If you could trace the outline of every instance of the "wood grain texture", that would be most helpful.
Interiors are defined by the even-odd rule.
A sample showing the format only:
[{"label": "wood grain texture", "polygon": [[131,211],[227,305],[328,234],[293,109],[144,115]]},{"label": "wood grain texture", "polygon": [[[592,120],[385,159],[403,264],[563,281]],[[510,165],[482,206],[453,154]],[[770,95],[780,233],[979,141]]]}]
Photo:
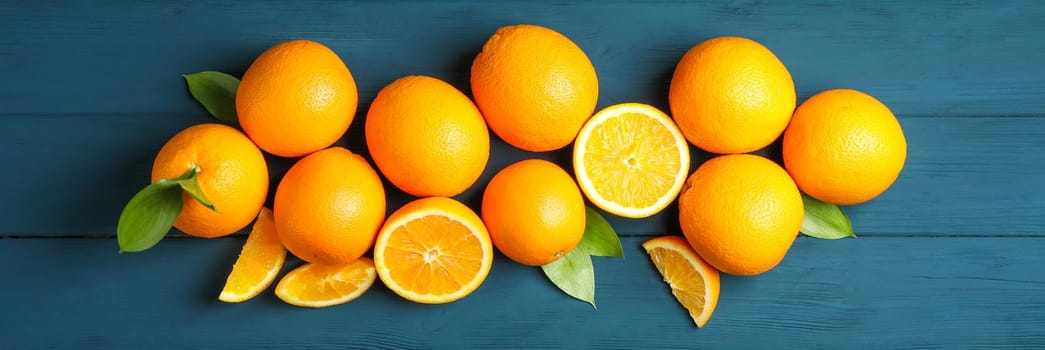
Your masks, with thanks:
[{"label": "wood grain texture", "polygon": [[[361,128],[367,105],[379,88],[403,74],[428,74],[443,78],[468,92],[468,64],[496,26],[527,21],[551,26],[572,37],[588,52],[600,73],[602,106],[625,101],[642,101],[666,108],[666,89],[675,62],[689,46],[715,35],[746,35],[770,46],[791,69],[802,97],[833,86],[863,89],[890,105],[902,121],[910,144],[908,165],[895,187],[875,201],[850,209],[859,235],[1040,235],[1045,229],[1045,178],[1040,177],[1045,161],[1038,149],[1045,144],[1045,98],[1045,73],[1037,59],[1045,51],[1044,28],[1037,24],[1045,9],[1025,2],[930,3],[919,5],[878,2],[847,4],[738,2],[640,3],[619,2],[582,4],[449,2],[359,3],[300,2],[296,3],[119,3],[117,7],[54,3],[0,4],[0,47],[1,69],[6,80],[0,88],[0,128],[9,136],[0,140],[0,189],[9,199],[0,205],[10,219],[0,222],[0,235],[45,236],[76,234],[111,235],[121,207],[146,180],[153,155],[167,138],[188,125],[212,121],[188,94],[179,75],[212,68],[238,74],[266,47],[284,39],[301,37],[322,41],[339,53],[351,67],[362,91],[357,122],[340,144],[365,154]],[[494,172],[516,160],[535,156],[553,159],[568,167],[568,151],[539,155],[514,150],[495,139],[490,165],[484,177],[461,199],[475,207],[484,183]],[[625,235],[678,231],[673,207],[653,218],[641,221],[611,218],[611,222]],[[291,161],[270,157],[275,182]],[[410,199],[392,188],[391,209]],[[697,152],[694,167],[710,155]]]},{"label": "wood grain texture", "polygon": [[1026,268],[1045,264],[1045,238],[873,238],[833,241],[800,238],[782,264],[769,273],[752,278],[723,277],[720,305],[706,327],[698,330],[671,295],[640,246],[643,239],[624,239],[625,259],[595,258],[597,310],[564,295],[549,284],[538,269],[515,264],[498,255],[488,280],[475,293],[455,303],[434,306],[414,304],[396,296],[379,283],[359,299],[344,305],[321,310],[303,309],[283,304],[270,291],[244,304],[222,304],[216,297],[243,241],[239,238],[167,240],[145,254],[116,254],[116,242],[106,239],[0,240],[0,278],[5,286],[0,303],[0,348],[192,348],[196,349],[329,347],[334,348],[577,348],[624,349],[647,348],[906,348],[1040,348],[1045,346],[1045,277]]},{"label": "wood grain texture", "polygon": [[[1045,178],[1040,175],[1045,169],[1045,118],[989,117],[954,118],[904,118],[902,122],[910,148],[905,169],[893,187],[872,202],[847,208],[859,236],[891,235],[1042,235],[1045,230]],[[119,212],[136,191],[147,185],[153,157],[167,139],[186,126],[209,121],[208,117],[158,114],[139,119],[105,115],[65,115],[11,116],[0,118],[0,129],[10,131],[8,138],[0,138],[0,151],[0,191],[9,199],[0,203],[0,211],[8,214],[0,223],[0,235],[39,236],[65,235],[71,232],[96,236],[113,235]],[[516,161],[533,157],[549,158],[570,169],[568,151],[538,154],[516,150],[493,136],[492,158],[479,181],[458,198],[478,210],[483,188],[495,172]],[[622,235],[641,235],[678,232],[677,206],[673,205],[652,218],[637,220],[606,216]],[[340,144],[365,155],[361,123],[356,123]],[[273,193],[280,178],[293,161],[269,156]],[[387,183],[389,213],[412,198]],[[706,153],[696,152],[693,167],[710,157]],[[767,154],[779,159],[775,145]]]},{"label": "wood grain texture", "polygon": [[323,42],[341,55],[360,83],[361,101],[369,101],[384,84],[407,74],[433,74],[467,90],[468,65],[496,27],[522,22],[550,26],[574,39],[590,56],[600,76],[600,106],[627,101],[642,101],[666,106],[667,82],[678,59],[690,47],[712,36],[733,35],[753,37],[773,50],[792,71],[801,98],[828,88],[849,87],[864,90],[882,99],[902,116],[1045,115],[1045,74],[1038,59],[1045,53],[1041,22],[1045,9],[1031,1],[930,1],[914,4],[903,1],[810,2],[737,1],[605,1],[573,4],[548,1],[488,3],[484,1],[324,2],[200,2],[126,1],[107,4],[52,2],[3,2],[0,7],[0,47],[5,83],[0,88],[5,113],[124,113],[138,116],[147,112],[199,114],[180,81],[180,75],[210,69],[240,74],[263,49],[289,38],[307,38]]},{"label": "wood grain texture", "polygon": [[[1045,348],[1045,279],[1038,268],[1045,263],[1045,143],[1045,7],[1033,1],[633,1],[566,2],[548,1],[343,1],[187,1],[148,1],[132,2],[0,1],[0,205],[0,349],[49,348],[598,348],[602,349],[669,348]],[[718,310],[707,327],[697,330],[658,277],[639,245],[652,234],[678,233],[676,206],[644,221],[607,217],[624,238],[626,259],[595,258],[598,311],[553,289],[538,269],[517,265],[499,256],[487,282],[472,296],[450,305],[426,306],[406,302],[379,285],[352,304],[321,310],[305,310],[283,304],[269,292],[247,304],[225,305],[215,299],[244,238],[168,239],[144,254],[117,254],[113,235],[119,212],[128,199],[146,183],[154,155],[168,138],[189,125],[213,121],[187,92],[181,74],[217,69],[239,76],[262,50],[285,39],[306,38],[326,43],[346,61],[360,86],[360,105],[355,124],[338,144],[365,154],[362,124],[369,102],[382,86],[406,74],[425,74],[444,79],[469,94],[469,64],[496,27],[518,23],[544,24],[566,34],[587,52],[600,75],[600,107],[634,100],[667,109],[667,88],[675,63],[689,47],[712,36],[735,35],[751,37],[771,48],[792,71],[800,100],[827,88],[857,88],[878,97],[898,115],[909,142],[908,164],[895,185],[875,201],[846,209],[860,238],[832,241],[800,238],[779,268],[753,278],[725,277]],[[494,137],[490,163],[481,180],[459,198],[477,209],[483,186],[495,172],[514,161],[537,156],[569,167],[569,150],[540,154],[517,151]],[[293,161],[268,156],[274,186]],[[390,186],[389,211],[411,199]],[[779,159],[778,144],[759,153]],[[711,155],[695,151],[693,168]]]}]

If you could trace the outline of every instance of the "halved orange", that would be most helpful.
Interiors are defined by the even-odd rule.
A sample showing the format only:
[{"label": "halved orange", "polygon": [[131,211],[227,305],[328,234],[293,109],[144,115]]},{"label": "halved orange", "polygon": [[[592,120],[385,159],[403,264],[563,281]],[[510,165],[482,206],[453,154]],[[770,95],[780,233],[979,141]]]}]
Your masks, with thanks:
[{"label": "halved orange", "polygon": [[637,103],[623,103],[604,108],[595,114],[583,127],[576,138],[573,157],[574,167],[579,186],[590,201],[601,209],[619,216],[631,218],[644,218],[660,212],[677,197],[686,179],[690,163],[689,145],[681,132],[671,118],[653,106]]},{"label": "halved orange", "polygon": [[262,208],[242,249],[228,277],[225,285],[219,296],[219,300],[232,303],[236,303],[248,300],[256,296],[266,289],[274,281],[284,264],[286,257],[286,250],[281,243],[275,229],[273,214],[269,208]]},{"label": "halved orange", "polygon": [[492,265],[493,249],[488,232],[480,218],[468,207],[453,199],[442,197],[432,197],[416,200],[402,207],[390,216],[379,233],[374,250],[374,257],[378,275],[387,287],[404,298],[418,303],[435,304],[452,302],[466,296],[478,288],[487,276]]},{"label": "halved orange", "polygon": [[304,307],[319,308],[337,305],[346,303],[359,297],[372,286],[376,278],[376,274],[373,261],[366,257],[361,257],[351,263],[336,265],[324,265],[308,263],[293,270],[283,277],[277,286],[275,292],[280,299],[289,304]]},{"label": "halved orange", "polygon": [[642,246],[650,256],[654,264],[670,287],[674,296],[688,311],[698,327],[703,327],[708,321],[717,305],[720,289],[720,275],[718,271],[699,257],[684,238],[679,236],[662,236],[645,242]]}]

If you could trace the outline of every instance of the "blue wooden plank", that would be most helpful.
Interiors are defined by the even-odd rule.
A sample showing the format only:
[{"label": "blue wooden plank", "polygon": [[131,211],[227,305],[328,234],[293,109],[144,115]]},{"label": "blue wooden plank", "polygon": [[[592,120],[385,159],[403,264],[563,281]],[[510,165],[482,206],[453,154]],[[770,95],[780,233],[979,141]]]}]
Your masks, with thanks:
[{"label": "blue wooden plank", "polygon": [[[189,125],[210,120],[185,90],[179,74],[210,68],[239,73],[265,46],[290,37],[307,37],[325,42],[343,55],[354,71],[361,88],[360,122],[370,99],[382,85],[401,75],[421,73],[441,76],[467,92],[467,67],[484,40],[498,26],[521,21],[550,25],[574,38],[591,56],[601,74],[602,105],[634,99],[665,107],[664,92],[675,61],[687,47],[709,36],[731,34],[752,36],[772,47],[791,68],[802,96],[829,87],[847,86],[867,90],[892,106],[905,126],[911,146],[909,164],[895,187],[876,201],[851,209],[859,234],[1039,235],[1045,227],[1045,187],[1041,176],[1043,119],[997,116],[1044,116],[1045,71],[1036,60],[1045,47],[1037,20],[1045,9],[1025,2],[1007,2],[898,4],[892,1],[852,4],[665,2],[576,4],[460,2],[442,3],[239,3],[235,2],[179,3],[147,2],[110,5],[0,2],[0,43],[0,70],[6,81],[0,88],[0,128],[7,135],[0,144],[0,189],[7,197],[0,207],[8,215],[0,223],[0,235],[110,235],[121,205],[144,183],[153,154],[171,134]],[[514,160],[538,155],[568,165],[568,152],[535,155],[517,151],[495,140],[490,166],[479,184],[461,198],[475,207],[482,185],[492,173]],[[663,214],[646,220],[610,219],[624,235],[676,231],[673,207]],[[341,144],[364,153],[359,122]],[[276,178],[291,162],[270,157]],[[393,208],[409,198],[393,194],[390,204]]]},{"label": "blue wooden plank", "polygon": [[827,88],[853,87],[879,97],[902,115],[1045,115],[1045,74],[1039,59],[1045,51],[1041,22],[1045,8],[1031,1],[912,2],[891,0],[849,2],[669,1],[564,3],[549,1],[515,2],[456,1],[364,2],[168,2],[162,1],[118,2],[101,5],[89,2],[0,2],[0,67],[5,83],[0,86],[2,113],[199,113],[182,88],[179,75],[212,68],[238,74],[265,48],[288,38],[308,38],[323,42],[342,55],[360,83],[362,101],[369,101],[382,85],[406,74],[432,74],[467,89],[468,66],[488,36],[499,26],[517,23],[534,23],[550,26],[570,36],[590,55],[601,77],[601,106],[624,101],[643,101],[663,106],[671,70],[687,48],[709,37],[723,35],[750,36],[772,48],[791,69],[801,98]]},{"label": "blue wooden plank", "polygon": [[0,239],[0,279],[4,284],[0,306],[0,348],[193,348],[197,349],[330,347],[335,348],[577,348],[625,349],[646,348],[896,348],[1045,348],[1045,276],[1036,269],[1044,263],[1045,238],[872,238],[832,241],[800,238],[778,269],[757,277],[723,277],[719,306],[706,328],[698,329],[676,303],[640,248],[641,238],[624,239],[625,259],[595,258],[597,310],[554,289],[537,268],[525,267],[498,256],[488,280],[473,294],[455,303],[434,306],[415,304],[399,298],[378,283],[361,298],[345,305],[320,310],[302,309],[283,304],[270,291],[243,304],[223,304],[216,299],[242,238],[166,240],[145,254],[118,254],[112,239]]},{"label": "blue wooden plank", "polygon": [[[901,118],[910,145],[907,166],[893,187],[876,200],[848,209],[858,235],[1042,235],[1045,231],[1045,182],[1045,154],[1039,151],[1045,143],[1045,118],[996,117],[942,118]],[[116,219],[128,199],[147,183],[153,157],[165,141],[183,127],[211,120],[201,115],[158,114],[129,119],[110,115],[38,115],[0,118],[0,128],[9,134],[0,140],[0,189],[7,199],[0,204],[5,219],[0,221],[0,236],[110,235],[115,232]],[[478,183],[458,198],[478,210],[483,188],[495,172],[518,160],[533,157],[549,158],[569,169],[569,151],[536,154],[513,149],[494,136],[490,163]],[[677,207],[672,206],[652,218],[637,220],[608,216],[612,225],[624,235],[647,235],[651,233],[678,232]],[[361,123],[355,123],[340,144],[365,155]],[[273,188],[292,161],[268,156]],[[412,198],[388,185],[389,213]],[[692,166],[707,159],[708,154],[697,152]],[[780,153],[772,149],[765,154],[774,155]]]},{"label": "blue wooden plank", "polygon": [[[1045,280],[1038,271],[1045,246],[1045,153],[1045,84],[1040,58],[1045,52],[1045,8],[1029,1],[887,2],[594,2],[590,3],[453,1],[449,2],[112,2],[108,3],[0,2],[0,130],[6,135],[0,139],[0,218],[0,348],[339,348],[582,347],[605,348],[1045,348]],[[539,271],[498,257],[488,282],[472,296],[451,305],[425,306],[403,301],[379,285],[354,303],[324,310],[303,310],[282,304],[270,293],[242,305],[224,305],[214,298],[243,238],[166,240],[149,253],[117,255],[113,239],[10,239],[14,236],[109,236],[124,202],[146,181],[152,157],[166,139],[185,126],[210,120],[186,92],[180,74],[211,68],[239,74],[262,49],[287,38],[322,40],[343,56],[355,74],[361,91],[360,122],[372,97],[385,84],[404,74],[434,74],[468,92],[468,64],[495,27],[524,22],[547,25],[567,34],[589,53],[601,77],[600,105],[639,100],[665,108],[667,83],[675,62],[689,46],[714,35],[748,35],[771,47],[791,69],[801,98],[827,88],[854,87],[878,96],[899,115],[910,144],[909,164],[892,190],[873,202],[848,209],[861,238],[830,242],[801,238],[778,269],[754,278],[724,277],[722,301],[708,328],[697,330],[675,303],[638,246],[650,233],[677,232],[673,209],[647,220],[609,219],[624,235],[626,260],[596,258],[598,311],[551,288]],[[461,198],[475,208],[483,185],[495,171],[516,160],[536,156],[568,164],[567,151],[536,155],[512,149],[495,139],[490,165],[480,182]],[[359,121],[340,144],[364,153]],[[276,178],[292,161],[270,157]],[[392,208],[410,199],[394,190]]]}]

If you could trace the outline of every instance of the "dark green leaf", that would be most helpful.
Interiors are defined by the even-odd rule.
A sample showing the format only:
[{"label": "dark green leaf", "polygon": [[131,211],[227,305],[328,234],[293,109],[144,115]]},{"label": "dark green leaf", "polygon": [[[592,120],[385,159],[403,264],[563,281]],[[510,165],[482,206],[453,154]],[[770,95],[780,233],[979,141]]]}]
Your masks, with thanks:
[{"label": "dark green leaf", "polygon": [[551,263],[542,266],[543,271],[552,283],[567,294],[575,298],[590,303],[594,308],[595,280],[594,271],[591,256],[623,257],[623,250],[619,239],[615,232],[606,220],[594,209],[586,207],[586,226],[582,239],[571,252]]},{"label": "dark green leaf", "polygon": [[595,308],[594,297],[595,289],[594,272],[590,255],[581,249],[575,248],[568,254],[552,262],[541,267],[547,277],[561,290],[572,297],[587,302]]},{"label": "dark green leaf", "polygon": [[121,252],[139,252],[150,248],[159,242],[169,231],[181,211],[183,204],[182,191],[176,182],[167,180],[161,180],[146,187],[135,195],[126,206],[120,216],[117,229],[117,238]]},{"label": "dark green leaf", "polygon": [[239,79],[225,73],[213,71],[205,71],[197,73],[184,75],[192,96],[205,107],[209,113],[226,124],[234,125],[238,124],[235,101],[236,92],[240,83]]},{"label": "dark green leaf", "polygon": [[590,207],[586,207],[586,225],[584,234],[582,239],[575,250],[582,250],[593,256],[616,257],[623,257],[623,252],[620,240],[611,226],[597,211]]},{"label": "dark green leaf", "polygon": [[159,242],[170,230],[183,207],[183,182],[191,182],[195,185],[195,179],[200,169],[194,166],[178,177],[173,179],[161,179],[147,186],[133,197],[124,209],[118,221],[117,232],[117,238],[120,252],[139,252],[150,248]]},{"label": "dark green leaf", "polygon": [[180,182],[192,179],[198,174],[201,169],[197,166],[192,166],[184,173],[177,178],[169,179],[162,179],[157,181],[157,183],[163,183],[167,186],[171,186],[176,185]]},{"label": "dark green leaf", "polygon": [[196,175],[199,173],[200,169],[198,166],[193,166],[190,170],[191,174],[188,179],[178,180],[177,182],[183,190],[195,199],[201,204],[212,210],[215,210],[213,203],[208,200],[199,186]]},{"label": "dark green leaf", "polygon": [[803,194],[802,196],[805,209],[805,213],[802,225],[800,231],[804,234],[811,237],[823,239],[837,239],[849,237],[855,237],[850,220],[840,206],[823,202],[807,195]]}]

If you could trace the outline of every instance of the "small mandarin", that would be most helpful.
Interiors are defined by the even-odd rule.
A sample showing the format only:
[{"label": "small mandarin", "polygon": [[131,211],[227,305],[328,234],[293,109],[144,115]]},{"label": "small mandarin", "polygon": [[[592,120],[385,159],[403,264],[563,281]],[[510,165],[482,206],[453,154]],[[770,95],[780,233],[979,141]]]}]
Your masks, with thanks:
[{"label": "small mandarin", "polygon": [[585,230],[586,211],[581,193],[573,179],[561,168],[553,163],[538,159],[522,160],[505,168],[492,178],[483,195],[481,215],[495,246],[507,257],[521,264],[536,266],[547,264],[570,252],[580,241]]},{"label": "small mandarin", "polygon": [[502,139],[513,146],[527,151],[540,152],[563,148],[572,142],[580,129],[595,109],[598,97],[598,81],[594,67],[584,51],[567,37],[549,28],[532,25],[514,25],[499,28],[484,45],[471,67],[471,87],[475,100],[491,129]]},{"label": "small mandarin", "polygon": [[299,160],[284,176],[277,189],[274,202],[274,215],[276,228],[282,242],[291,253],[305,261],[319,264],[334,265],[350,263],[364,254],[372,246],[385,215],[385,195],[382,183],[376,172],[363,158],[341,147],[333,147],[309,155]]},{"label": "small mandarin", "polygon": [[351,123],[357,108],[358,96],[357,89],[353,76],[338,55],[322,44],[306,40],[292,40],[275,45],[261,54],[246,71],[236,93],[236,108],[240,124],[245,132],[262,149],[277,156],[288,157],[299,157],[330,146],[343,135]]},{"label": "small mandarin", "polygon": [[693,249],[705,260],[720,271],[735,275],[756,275],[768,271],[780,263],[796,238],[803,221],[804,209],[801,194],[787,172],[774,162],[760,156],[745,154],[718,156],[702,164],[688,179],[680,196],[679,204],[681,229]]},{"label": "small mandarin", "polygon": [[202,192],[214,206],[214,211],[201,204],[188,194],[184,194],[183,207],[174,224],[175,228],[189,235],[208,238],[219,237],[234,233],[250,224],[258,214],[267,197],[269,182],[267,165],[262,153],[249,138],[234,128],[219,124],[208,123],[192,126],[178,133],[163,146],[154,160],[151,177],[153,182],[163,179],[177,178],[194,166],[198,167],[197,181]]},{"label": "small mandarin", "polygon": [[821,92],[807,100],[799,107],[784,135],[783,146],[784,165],[802,191],[813,197],[825,202],[841,205],[852,205],[869,201],[882,193],[894,183],[905,164],[907,148],[905,136],[897,119],[887,107],[872,96],[855,90],[840,89]]},{"label": "small mandarin", "polygon": [[765,147],[778,138],[787,125],[795,108],[796,96],[794,84],[790,73],[780,60],[766,47],[750,39],[737,37],[718,37],[703,42],[690,49],[679,62],[674,72],[669,88],[669,104],[675,120],[688,141],[701,149],[714,153],[726,154],[751,152]]},{"label": "small mandarin", "polygon": [[469,98],[449,84],[435,78],[424,76],[408,76],[394,81],[380,91],[370,107],[365,122],[366,141],[370,154],[382,174],[397,187],[410,194],[421,197],[436,196],[455,196],[469,188],[481,175],[489,158],[490,146],[489,133],[482,115]]}]

